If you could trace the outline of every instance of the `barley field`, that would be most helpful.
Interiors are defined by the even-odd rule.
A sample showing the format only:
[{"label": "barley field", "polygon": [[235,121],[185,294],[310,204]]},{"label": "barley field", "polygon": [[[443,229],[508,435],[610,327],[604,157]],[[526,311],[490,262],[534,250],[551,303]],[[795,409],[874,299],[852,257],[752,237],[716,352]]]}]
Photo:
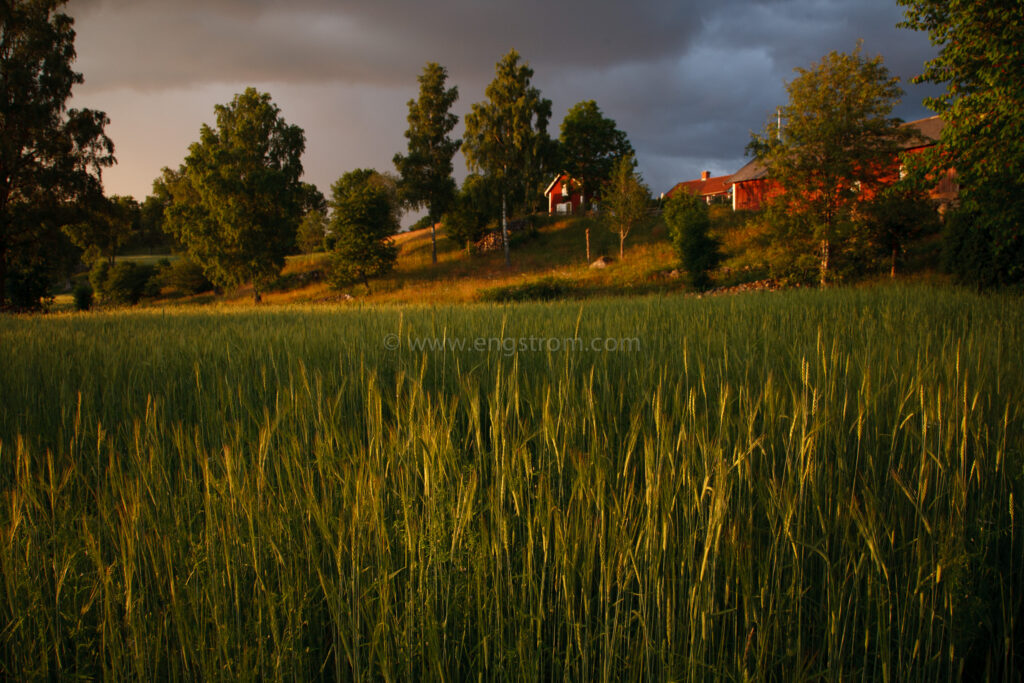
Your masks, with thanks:
[{"label": "barley field", "polygon": [[0,320],[0,679],[234,680],[905,681],[1019,680],[1024,673],[1024,299],[923,286],[762,294],[715,298],[670,297],[502,306],[150,310]]}]

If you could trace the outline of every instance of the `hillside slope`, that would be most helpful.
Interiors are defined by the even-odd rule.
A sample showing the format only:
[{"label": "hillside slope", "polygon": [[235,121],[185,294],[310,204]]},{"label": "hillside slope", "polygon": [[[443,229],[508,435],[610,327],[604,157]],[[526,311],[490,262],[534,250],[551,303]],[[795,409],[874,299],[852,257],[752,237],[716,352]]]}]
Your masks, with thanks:
[{"label": "hillside slope", "polygon": [[[327,254],[292,257],[278,282],[264,297],[265,302],[316,302],[354,300],[376,303],[461,303],[502,298],[502,289],[515,289],[541,283],[560,295],[584,297],[676,291],[684,288],[682,282],[667,275],[676,266],[676,259],[666,238],[666,227],[657,220],[636,229],[626,240],[625,259],[618,259],[618,236],[593,218],[570,218],[546,221],[531,235],[514,235],[510,266],[505,266],[502,251],[469,254],[439,233],[438,238],[438,264],[431,264],[430,229],[399,234],[395,240],[400,249],[396,268],[388,277],[371,281],[369,291],[361,284],[338,290],[331,289],[321,277],[327,265]],[[590,226],[591,261],[607,255],[613,259],[605,268],[591,268],[587,261],[585,231]],[[248,287],[226,294],[227,301],[248,302],[252,293]]]}]

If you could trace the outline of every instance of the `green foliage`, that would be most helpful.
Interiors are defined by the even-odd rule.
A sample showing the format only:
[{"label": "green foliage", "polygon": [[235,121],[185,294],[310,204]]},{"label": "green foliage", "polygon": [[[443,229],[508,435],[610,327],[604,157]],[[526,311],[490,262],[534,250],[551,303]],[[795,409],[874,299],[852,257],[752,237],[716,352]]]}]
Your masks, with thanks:
[{"label": "green foliage", "polygon": [[106,296],[106,286],[111,266],[110,262],[106,260],[95,260],[90,271],[89,279],[92,289],[96,295],[102,298]]},{"label": "green foliage", "polygon": [[13,262],[14,267],[9,270],[5,283],[7,301],[5,307],[15,311],[37,311],[45,309],[49,298],[48,291],[52,278],[45,262],[37,258],[30,264],[24,264],[17,261]]},{"label": "green foliage", "polygon": [[469,174],[464,181],[453,207],[442,219],[446,236],[461,246],[467,249],[484,235],[490,225],[499,219],[501,214],[500,203],[495,201],[498,194],[492,177],[476,174]]},{"label": "green foliage", "polygon": [[112,263],[119,249],[130,241],[139,227],[141,210],[139,204],[130,196],[113,196],[109,198],[98,195],[90,200],[79,221],[66,225],[62,228],[73,244],[84,251],[83,259],[88,266],[100,257]]},{"label": "green foliage", "polygon": [[516,285],[511,285],[491,288],[481,291],[480,298],[483,302],[503,303],[533,301],[543,301],[563,299],[573,292],[573,284],[557,277],[546,277],[534,281]]},{"label": "green foliage", "polygon": [[[769,120],[762,133],[753,135],[749,148],[768,167],[770,180],[780,184],[784,192],[773,201],[781,208],[773,215],[786,217],[788,224],[777,228],[787,239],[779,244],[784,248],[811,249],[818,261],[819,281],[823,285],[835,276],[836,257],[849,252],[852,245],[844,243],[851,237],[862,204],[893,170],[903,142],[910,134],[891,113],[903,92],[879,57],[864,58],[859,44],[852,54],[831,52],[809,70],[797,68],[798,77],[786,85],[790,102]],[[780,132],[777,120],[784,122]]]},{"label": "green foliage", "polygon": [[324,250],[326,246],[327,219],[323,212],[316,210],[310,210],[304,217],[298,228],[297,235],[297,244],[302,253],[309,254]]},{"label": "green foliage", "polygon": [[1024,263],[1024,241],[1013,239],[1005,233],[1006,226],[999,214],[985,210],[972,210],[967,205],[947,214],[943,227],[943,266],[959,283],[980,288],[991,288],[1019,284],[1020,276],[1017,269]]},{"label": "green foliage", "polygon": [[458,87],[446,88],[447,70],[435,62],[428,62],[419,78],[420,89],[418,99],[408,101],[408,128],[405,133],[408,143],[407,155],[395,154],[393,161],[401,177],[399,188],[401,200],[408,206],[427,209],[432,235],[432,261],[437,263],[436,237],[434,227],[441,217],[455,202],[456,186],[453,176],[452,159],[462,142],[449,136],[459,118],[450,111],[458,96]]},{"label": "green foliage", "polygon": [[520,63],[520,55],[512,49],[496,66],[496,77],[485,89],[487,100],[473,104],[471,112],[465,116],[466,132],[462,148],[470,171],[482,173],[492,179],[503,203],[510,203],[507,208],[514,212],[520,208],[529,209],[536,200],[539,185],[553,172],[555,150],[547,131],[551,110],[551,101],[543,98],[537,88],[530,85],[534,72],[528,65]]},{"label": "green foliage", "polygon": [[[133,305],[137,303],[144,297],[152,297],[159,294],[159,289],[157,281],[157,270],[154,266],[137,264],[129,261],[120,261],[109,267],[106,271],[106,277],[97,291],[101,291],[104,302],[112,303],[116,305]],[[98,271],[94,267],[93,274]]]},{"label": "green foliage", "polygon": [[160,283],[185,295],[194,295],[214,290],[214,285],[205,274],[202,267],[184,255],[161,270],[160,277]]},{"label": "green foliage", "polygon": [[332,187],[330,234],[333,242],[328,279],[334,287],[343,287],[360,281],[369,289],[369,280],[386,274],[392,270],[397,259],[398,250],[392,239],[399,229],[400,206],[394,181],[370,169],[360,169],[344,174]]},{"label": "green foliage", "polygon": [[559,151],[561,169],[581,184],[585,202],[588,197],[610,179],[615,162],[621,157],[635,154],[625,133],[617,128],[615,121],[604,116],[594,100],[578,102],[567,113],[560,126]]},{"label": "green foliage", "polygon": [[486,230],[486,224],[480,223],[474,211],[463,202],[458,200],[455,207],[442,217],[443,227],[446,237],[465,249],[469,250],[473,244],[481,238]]},{"label": "green foliage", "polygon": [[0,308],[37,308],[54,276],[66,273],[64,238],[57,229],[63,224],[67,207],[89,196],[101,195],[100,170],[114,163],[113,144],[103,132],[108,120],[103,112],[66,108],[74,86],[83,82],[82,76],[71,68],[75,56],[73,20],[58,10],[66,3],[62,0],[7,0],[0,8],[0,142]]},{"label": "green foliage", "polygon": [[178,239],[218,286],[235,287],[247,281],[253,283],[255,300],[260,301],[260,291],[280,273],[288,253],[294,248],[296,231],[304,210],[312,196],[309,187],[300,181],[302,174],[301,156],[306,145],[302,128],[287,124],[268,94],[249,88],[229,104],[215,106],[217,128],[203,125],[198,142],[192,144],[186,161],[176,172],[165,168],[156,186],[170,197],[165,213],[165,228]]},{"label": "green foliage", "polygon": [[[945,245],[959,279],[980,286],[996,286],[1024,282],[1024,88],[1024,62],[1019,58],[1024,40],[1024,14],[1019,0],[994,0],[974,3],[937,0],[898,0],[906,9],[905,27],[928,32],[933,45],[939,48],[938,56],[925,64],[925,71],[914,81],[944,84],[947,90],[939,96],[926,99],[925,104],[941,116],[945,124],[938,147],[928,155],[926,170],[934,176],[953,168],[957,173],[963,212],[946,234],[954,241]],[[967,223],[975,226],[974,241],[985,241],[972,245],[960,231]]]},{"label": "green foliage", "polygon": [[615,161],[611,177],[605,185],[601,207],[603,216],[608,227],[619,236],[620,247],[619,251],[620,261],[624,256],[624,243],[631,229],[642,222],[647,216],[650,193],[636,169],[633,155],[626,155]]},{"label": "green foliage", "polygon": [[686,192],[679,192],[666,203],[663,216],[669,231],[669,238],[685,272],[690,286],[701,290],[706,289],[710,283],[708,273],[716,267],[720,260],[719,243],[710,234],[711,220],[708,206],[701,198]]},{"label": "green foliage", "polygon": [[74,307],[76,311],[87,311],[91,309],[94,299],[94,295],[92,287],[87,283],[79,283],[73,290]]},{"label": "green foliage", "polygon": [[890,259],[890,275],[895,277],[899,261],[908,242],[922,235],[937,232],[940,226],[937,210],[924,192],[902,183],[897,183],[887,188],[865,206],[861,221],[863,228],[862,233],[874,252]]}]

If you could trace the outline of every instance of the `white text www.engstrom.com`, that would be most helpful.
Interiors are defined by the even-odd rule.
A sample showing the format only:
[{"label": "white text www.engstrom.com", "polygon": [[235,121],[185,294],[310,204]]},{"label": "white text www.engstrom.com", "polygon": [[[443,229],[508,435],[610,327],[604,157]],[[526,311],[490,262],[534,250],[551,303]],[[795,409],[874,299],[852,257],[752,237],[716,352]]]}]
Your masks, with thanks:
[{"label": "white text www.engstrom.com", "polygon": [[518,337],[479,337],[473,338],[451,337],[409,337],[403,338],[395,334],[385,335],[384,345],[387,350],[394,351],[404,349],[415,352],[454,352],[499,353],[508,356],[525,353],[555,353],[565,351],[576,353],[635,353],[641,351],[642,344],[640,338],[595,338],[587,339],[575,337],[571,338],[522,336]]}]

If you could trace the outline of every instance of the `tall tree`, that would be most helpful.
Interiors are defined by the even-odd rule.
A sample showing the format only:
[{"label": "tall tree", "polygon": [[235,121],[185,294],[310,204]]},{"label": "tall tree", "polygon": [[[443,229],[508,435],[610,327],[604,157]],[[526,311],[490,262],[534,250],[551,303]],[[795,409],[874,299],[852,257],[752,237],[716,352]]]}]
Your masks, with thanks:
[{"label": "tall tree", "polygon": [[399,230],[400,209],[395,180],[370,169],[358,169],[342,175],[332,187],[330,232],[333,243],[329,278],[334,286],[339,287],[361,281],[370,291],[369,279],[385,275],[393,268],[397,258],[397,249],[391,237]]},{"label": "tall tree", "polygon": [[268,94],[249,88],[229,104],[215,106],[217,128],[202,125],[199,141],[191,145],[188,157],[177,172],[164,168],[162,179],[157,181],[171,197],[165,213],[165,228],[181,242],[214,283],[222,287],[232,287],[248,281],[253,284],[255,302],[261,301],[261,288],[281,271],[286,256],[294,246],[297,227],[311,195],[309,188],[300,181],[305,138],[301,127],[287,124]]},{"label": "tall tree", "polygon": [[635,161],[631,154],[618,159],[613,166],[611,177],[606,183],[602,201],[603,213],[610,229],[618,234],[620,242],[620,261],[624,256],[624,243],[630,231],[637,225],[643,221],[646,216],[650,192],[635,168]]},{"label": "tall tree", "polygon": [[62,209],[90,195],[101,194],[101,169],[115,163],[112,143],[103,130],[109,122],[104,112],[66,108],[74,86],[83,82],[82,75],[71,68],[75,57],[73,19],[58,11],[66,0],[1,0],[0,5],[0,309],[12,304],[7,285],[18,284],[20,305],[38,304],[53,264],[50,255],[60,250],[58,242],[65,240],[57,228],[63,220]]},{"label": "tall tree", "polygon": [[852,54],[832,52],[810,69],[797,68],[798,77],[786,85],[790,101],[770,119],[763,132],[753,136],[749,147],[768,167],[770,177],[781,185],[783,193],[775,200],[779,216],[784,216],[818,248],[820,281],[823,286],[831,273],[833,250],[848,228],[854,224],[862,204],[873,196],[861,189],[877,187],[883,178],[891,174],[903,142],[910,134],[891,113],[903,93],[896,78],[891,76],[881,57],[868,58],[862,55],[859,43]]},{"label": "tall tree", "polygon": [[959,278],[982,286],[1024,282],[1024,85],[1024,59],[1020,48],[1024,41],[1024,8],[1019,0],[988,0],[979,3],[962,0],[898,0],[905,9],[906,21],[899,26],[928,32],[932,44],[940,48],[938,56],[924,65],[924,72],[914,80],[946,85],[946,92],[924,102],[945,121],[939,144],[929,156],[926,171],[933,178],[953,167],[960,183],[961,214],[948,227],[966,226],[969,232],[960,242],[966,250],[962,259],[950,254]]},{"label": "tall tree", "polygon": [[113,196],[109,198],[98,195],[88,205],[82,216],[81,220],[64,226],[63,230],[75,245],[84,251],[83,260],[90,265],[99,258],[107,259],[108,264],[113,265],[117,250],[127,244],[139,227],[141,212],[139,204],[130,196]]},{"label": "tall tree", "polygon": [[501,195],[503,245],[506,265],[510,264],[507,220],[509,199],[519,194],[526,203],[531,191],[535,192],[538,180],[552,149],[547,129],[551,113],[551,101],[541,97],[540,91],[530,84],[534,71],[522,62],[518,52],[513,49],[496,64],[496,77],[485,90],[487,100],[472,105],[472,111],[465,117],[466,131],[463,149],[469,170],[483,173],[495,180]]},{"label": "tall tree", "polygon": [[408,128],[404,135],[408,140],[408,151],[406,155],[396,154],[393,161],[401,177],[400,196],[407,205],[416,208],[425,207],[431,226],[432,262],[437,264],[436,225],[440,218],[455,203],[456,185],[452,175],[453,170],[452,159],[462,142],[449,136],[459,118],[450,111],[458,96],[458,87],[446,88],[447,70],[435,62],[428,62],[419,78],[419,98],[408,102]]},{"label": "tall tree", "polygon": [[594,100],[578,102],[567,113],[560,126],[559,151],[562,170],[580,184],[584,207],[591,194],[610,178],[614,164],[619,158],[635,153],[625,133],[618,129],[615,121],[604,116]]}]

